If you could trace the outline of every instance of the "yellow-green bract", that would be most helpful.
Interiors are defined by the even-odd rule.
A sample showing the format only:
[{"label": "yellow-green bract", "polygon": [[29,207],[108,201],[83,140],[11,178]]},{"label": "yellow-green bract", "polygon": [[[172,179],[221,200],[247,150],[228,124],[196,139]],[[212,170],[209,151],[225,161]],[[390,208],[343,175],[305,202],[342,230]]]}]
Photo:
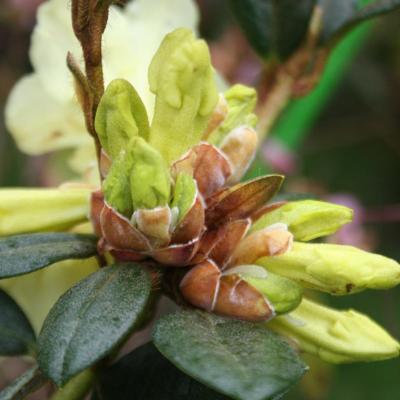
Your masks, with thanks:
[{"label": "yellow-green bract", "polygon": [[119,156],[121,150],[123,150],[132,138],[139,135],[145,139],[149,137],[149,126],[148,119],[145,107],[137,92],[128,81],[121,79],[116,79],[109,84],[101,100],[96,114],[95,127],[102,146],[110,157],[114,159]]},{"label": "yellow-green bract", "polygon": [[133,164],[130,175],[130,179],[132,202],[134,210],[141,209],[151,209],[160,206],[164,206],[168,204],[170,196],[171,186],[171,181],[168,168],[163,158],[158,151],[141,138],[138,138],[135,142],[132,155],[133,159]]},{"label": "yellow-green bract", "polygon": [[189,175],[183,172],[180,172],[177,177],[174,189],[173,198],[171,204],[171,208],[176,207],[179,211],[178,219],[178,223],[180,222],[193,205],[196,198],[197,192],[197,185],[195,180]]},{"label": "yellow-green bract", "polygon": [[130,187],[130,175],[133,165],[133,154],[132,150],[134,145],[135,139],[132,139],[126,147],[114,160],[103,184],[103,191],[106,202],[120,213],[128,217],[132,216],[133,210]]}]

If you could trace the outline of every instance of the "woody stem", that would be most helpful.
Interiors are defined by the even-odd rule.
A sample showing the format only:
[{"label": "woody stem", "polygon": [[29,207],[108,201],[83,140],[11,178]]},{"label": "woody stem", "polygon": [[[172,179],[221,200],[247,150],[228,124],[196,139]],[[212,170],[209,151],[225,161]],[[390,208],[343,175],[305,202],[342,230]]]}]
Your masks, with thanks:
[{"label": "woody stem", "polygon": [[288,105],[292,95],[292,88],[294,80],[290,75],[283,72],[278,72],[276,80],[269,92],[265,100],[261,105],[258,112],[259,120],[257,130],[260,138],[262,139],[266,137],[286,106]]},{"label": "woody stem", "polygon": [[93,138],[95,142],[98,161],[100,161],[101,149],[101,145],[95,129],[95,117],[98,105],[104,92],[104,81],[102,61],[102,37],[107,23],[109,11],[109,7],[112,2],[111,0],[72,0],[72,23],[74,32],[80,43],[83,51],[84,58],[87,88],[86,98],[90,100],[85,108],[83,106],[87,130]]}]

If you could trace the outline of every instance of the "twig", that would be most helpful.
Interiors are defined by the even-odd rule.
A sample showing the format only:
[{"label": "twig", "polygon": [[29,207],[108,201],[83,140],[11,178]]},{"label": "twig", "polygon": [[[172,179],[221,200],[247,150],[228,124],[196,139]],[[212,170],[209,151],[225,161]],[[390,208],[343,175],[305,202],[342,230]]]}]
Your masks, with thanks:
[{"label": "twig", "polygon": [[[292,56],[275,70],[275,77],[271,86],[264,99],[258,109],[259,121],[257,130],[260,138],[264,138],[268,134],[278,118],[293,96],[298,96],[307,94],[314,88],[323,72],[328,54],[329,53],[325,51],[316,48],[321,27],[322,11],[320,7],[316,6],[313,13],[305,42]],[[310,66],[312,67],[310,72]]]},{"label": "twig", "polygon": [[70,53],[67,57],[67,64],[75,79],[75,84],[77,93],[85,118],[86,126],[90,135],[94,138],[98,163],[100,169],[101,146],[94,124],[97,108],[104,92],[104,82],[102,60],[102,36],[106,27],[109,11],[112,0],[72,0],[72,23],[74,32],[81,45],[83,53],[85,65],[85,73],[84,75]]},{"label": "twig", "polygon": [[78,400],[83,399],[90,390],[91,389],[95,379],[95,374],[91,369],[87,369],[82,372],[73,378],[62,388],[58,389],[58,391],[52,396],[51,400]]}]

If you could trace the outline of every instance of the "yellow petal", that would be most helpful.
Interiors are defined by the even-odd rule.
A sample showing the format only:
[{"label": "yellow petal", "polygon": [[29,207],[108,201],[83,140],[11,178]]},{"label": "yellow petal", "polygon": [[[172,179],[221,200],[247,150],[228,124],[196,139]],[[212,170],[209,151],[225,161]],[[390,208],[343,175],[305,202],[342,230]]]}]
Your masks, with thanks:
[{"label": "yellow petal", "polygon": [[84,260],[68,260],[57,263],[45,269],[29,274],[10,279],[0,280],[0,288],[4,290],[12,296],[21,307],[33,325],[36,332],[39,332],[45,318],[50,309],[60,296],[72,286],[89,274],[97,270],[97,262],[95,258]]},{"label": "yellow petal", "polygon": [[0,189],[0,236],[43,231],[50,231],[66,229],[86,220],[89,212],[89,199],[92,189],[83,187],[81,188],[37,189]]}]

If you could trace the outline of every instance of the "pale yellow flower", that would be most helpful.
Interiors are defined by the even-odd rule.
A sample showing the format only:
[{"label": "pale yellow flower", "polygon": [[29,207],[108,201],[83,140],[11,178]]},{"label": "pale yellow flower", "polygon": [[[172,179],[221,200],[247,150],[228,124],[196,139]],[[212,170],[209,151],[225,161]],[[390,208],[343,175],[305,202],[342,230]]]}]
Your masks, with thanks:
[{"label": "pale yellow flower", "polygon": [[[77,60],[82,61],[82,52],[72,30],[69,2],[64,0],[49,0],[40,7],[38,13],[38,22],[33,32],[30,50],[30,58],[34,71],[17,82],[10,95],[5,110],[6,124],[21,150],[29,154],[36,155],[63,149],[77,149],[71,161],[71,165],[76,171],[81,173],[95,166],[95,158],[92,140],[85,130],[83,117],[73,91],[72,77],[66,66],[66,54],[70,50]],[[173,29],[183,26],[195,30],[198,20],[197,8],[192,0],[171,0],[167,2],[161,2],[157,0],[134,0],[123,9],[111,7],[109,21],[104,35],[103,50],[104,71],[106,84],[115,78],[124,78],[133,84],[138,91],[148,110],[153,110],[154,97],[148,89],[147,70],[152,58],[164,36]]]}]

